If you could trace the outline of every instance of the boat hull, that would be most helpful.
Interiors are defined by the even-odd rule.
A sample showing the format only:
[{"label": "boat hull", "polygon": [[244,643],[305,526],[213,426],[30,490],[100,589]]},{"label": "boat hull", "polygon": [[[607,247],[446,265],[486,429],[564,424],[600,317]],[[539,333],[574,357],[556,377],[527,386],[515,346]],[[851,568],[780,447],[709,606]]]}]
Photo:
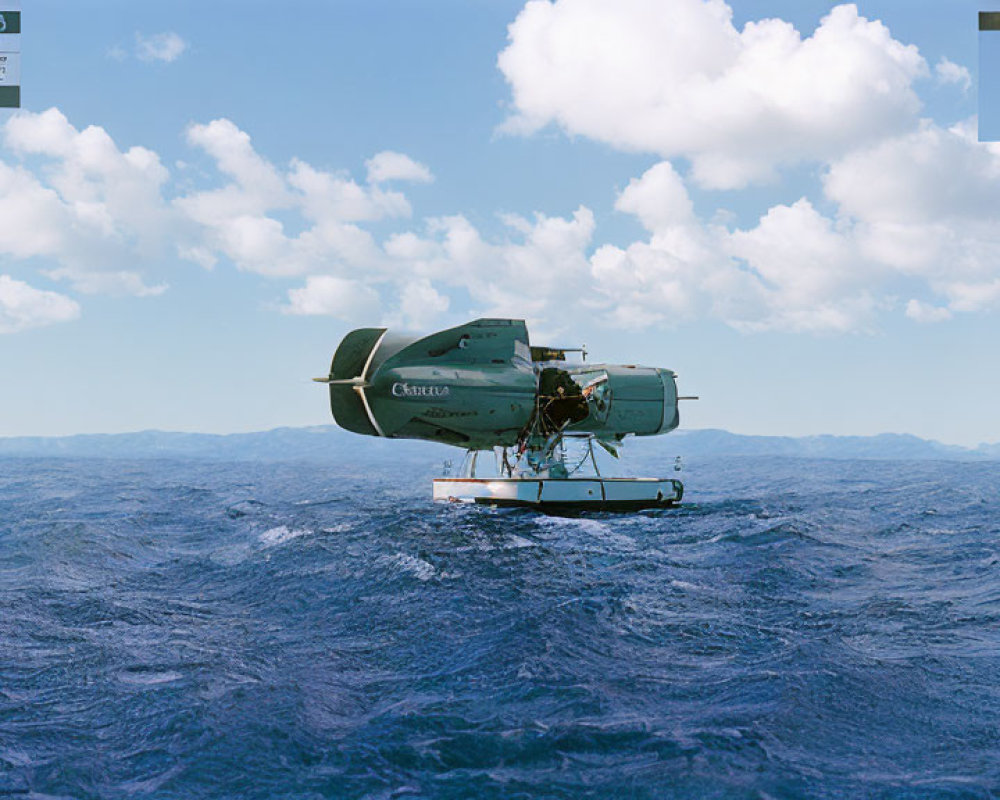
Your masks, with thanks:
[{"label": "boat hull", "polygon": [[682,500],[683,486],[680,481],[673,479],[641,478],[588,478],[495,478],[491,479],[467,478],[442,478],[433,480],[433,500],[441,502],[472,503],[500,507],[524,507],[547,511],[631,511],[675,506]]}]

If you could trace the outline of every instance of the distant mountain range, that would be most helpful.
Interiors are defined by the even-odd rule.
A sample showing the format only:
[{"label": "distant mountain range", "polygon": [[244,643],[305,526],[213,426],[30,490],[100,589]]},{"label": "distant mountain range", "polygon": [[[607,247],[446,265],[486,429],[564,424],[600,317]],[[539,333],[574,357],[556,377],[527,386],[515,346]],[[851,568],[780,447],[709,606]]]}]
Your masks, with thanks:
[{"label": "distant mountain range", "polygon": [[[354,436],[332,425],[224,435],[154,431],[117,434],[89,434],[60,437],[0,437],[0,457],[190,458],[220,460],[284,460],[339,461],[349,457],[369,461],[423,461],[460,456],[460,450],[425,442],[398,440],[390,441]],[[904,434],[883,434],[875,436],[829,436],[788,437],[740,435],[713,429],[677,431],[665,437],[629,438],[627,451],[641,455],[680,455],[686,458],[716,456],[772,456],[848,459],[895,459],[1000,460],[1000,444],[985,444],[973,449],[949,445]]]},{"label": "distant mountain range", "polygon": [[930,459],[975,460],[1000,458],[1000,445],[981,445],[974,449],[945,444],[907,434],[882,434],[871,436],[843,436],[825,435],[798,437],[758,436],[733,434],[723,430],[703,429],[672,433],[676,438],[675,448],[684,455],[686,451],[693,455],[773,455],[820,458],[885,459]]},{"label": "distant mountain range", "polygon": [[228,434],[185,433],[154,430],[119,434],[84,434],[61,437],[0,437],[0,456],[139,458],[186,458],[220,460],[291,460],[332,461],[360,455],[367,460],[397,460],[429,453],[433,455],[451,449],[441,445],[417,441],[364,438],[348,433],[333,425],[296,428],[288,427],[259,432]]}]

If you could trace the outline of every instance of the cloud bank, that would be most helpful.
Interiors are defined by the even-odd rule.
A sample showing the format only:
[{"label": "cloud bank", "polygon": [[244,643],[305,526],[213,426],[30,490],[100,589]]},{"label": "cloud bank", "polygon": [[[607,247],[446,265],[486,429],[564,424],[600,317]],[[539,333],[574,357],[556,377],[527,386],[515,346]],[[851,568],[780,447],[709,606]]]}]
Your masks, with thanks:
[{"label": "cloud bank", "polygon": [[[720,0],[530,0],[509,28],[510,42],[497,59],[512,94],[506,132],[527,136],[547,126],[650,157],[650,166],[617,194],[616,213],[634,216],[646,233],[635,242],[605,241],[594,213],[583,205],[567,216],[503,214],[500,234],[485,235],[460,212],[420,218],[408,194],[435,180],[431,168],[403,152],[384,150],[364,160],[364,179],[295,159],[278,165],[256,150],[250,134],[228,118],[190,125],[183,134],[199,170],[170,172],[155,152],[142,146],[120,148],[101,127],[75,128],[59,110],[19,113],[4,125],[0,188],[0,259],[40,267],[41,276],[78,292],[148,295],[166,292],[172,270],[229,266],[274,280],[278,309],[289,315],[330,315],[347,321],[427,328],[446,319],[496,314],[524,317],[557,332],[585,310],[598,323],[640,329],[710,318],[747,332],[770,330],[839,333],[874,330],[891,313],[925,325],[1000,307],[1000,148],[976,142],[975,119],[947,127],[921,117],[918,83],[932,76],[922,54],[850,4],[834,7],[809,36],[774,18],[733,27],[731,8]],[[70,297],[4,276],[0,332],[75,319],[81,307]],[[792,193],[781,203],[761,207],[755,223],[737,228],[726,213],[700,217],[697,207],[757,196],[755,186],[806,166],[818,179],[812,194]],[[934,69],[939,83],[963,91],[969,70],[943,58]]]}]

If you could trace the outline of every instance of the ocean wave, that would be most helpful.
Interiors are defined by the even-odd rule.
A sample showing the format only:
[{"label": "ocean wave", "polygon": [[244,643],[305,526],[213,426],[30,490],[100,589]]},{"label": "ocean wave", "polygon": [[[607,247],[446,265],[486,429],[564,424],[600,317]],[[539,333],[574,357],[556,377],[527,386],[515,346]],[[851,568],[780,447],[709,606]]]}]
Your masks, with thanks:
[{"label": "ocean wave", "polygon": [[563,517],[431,504],[427,485],[385,467],[359,475],[321,466],[128,462],[97,474],[89,461],[0,461],[0,507],[0,795],[80,798],[373,797],[718,797],[990,797],[998,792],[1000,560],[993,500],[1000,495],[1000,470],[989,464],[718,461],[689,464],[685,505],[668,512]]}]

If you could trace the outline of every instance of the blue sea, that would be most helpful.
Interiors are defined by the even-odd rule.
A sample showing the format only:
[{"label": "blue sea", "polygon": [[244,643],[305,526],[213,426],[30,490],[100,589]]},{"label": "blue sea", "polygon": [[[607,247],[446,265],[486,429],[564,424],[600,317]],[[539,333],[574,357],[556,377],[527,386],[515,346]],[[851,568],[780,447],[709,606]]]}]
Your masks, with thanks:
[{"label": "blue sea", "polygon": [[990,798],[1000,793],[1000,464],[731,458],[688,461],[684,507],[669,511],[565,517],[431,504],[431,465],[363,466],[198,462],[192,460],[0,459],[0,797],[69,798]]}]

